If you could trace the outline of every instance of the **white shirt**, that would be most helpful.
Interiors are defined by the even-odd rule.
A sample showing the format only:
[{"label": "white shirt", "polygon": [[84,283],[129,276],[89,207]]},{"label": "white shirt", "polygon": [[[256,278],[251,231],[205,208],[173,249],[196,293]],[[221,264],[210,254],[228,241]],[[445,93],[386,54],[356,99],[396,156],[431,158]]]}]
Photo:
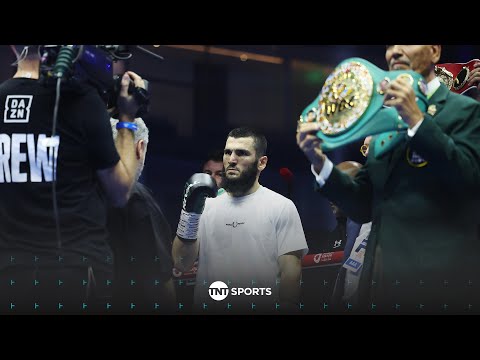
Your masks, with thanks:
[{"label": "white shirt", "polygon": [[[438,78],[436,76],[434,79],[430,81],[427,85],[427,93],[426,95],[429,100],[432,95],[433,95],[440,86],[440,82]],[[421,119],[415,126],[411,128],[407,129],[407,132],[408,136],[413,137],[416,133],[418,129],[423,122],[424,119]]]},{"label": "white shirt", "polygon": [[222,281],[231,287],[272,287],[272,301],[277,298],[279,275],[278,257],[293,251],[302,250],[304,255],[309,252],[298,211],[292,201],[277,193],[262,186],[258,190],[249,195],[241,197],[232,197],[227,192],[213,199],[208,198],[199,224],[198,240],[200,245],[198,270],[196,279],[195,296],[196,305],[205,302],[211,302],[208,292],[209,285],[216,281]]}]

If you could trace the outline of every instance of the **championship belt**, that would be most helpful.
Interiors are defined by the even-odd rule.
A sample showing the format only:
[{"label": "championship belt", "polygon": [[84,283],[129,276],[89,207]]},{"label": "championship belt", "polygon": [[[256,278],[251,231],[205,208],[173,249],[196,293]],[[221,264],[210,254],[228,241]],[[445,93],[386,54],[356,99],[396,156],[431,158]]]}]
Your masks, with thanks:
[{"label": "championship belt", "polygon": [[468,80],[470,73],[474,68],[474,64],[480,61],[480,59],[474,59],[466,63],[449,63],[437,64],[435,67],[435,73],[442,83],[443,83],[452,91],[459,94],[462,94],[468,90],[476,87],[476,85],[472,85],[468,87]]},{"label": "championship belt", "polygon": [[318,122],[321,126],[316,135],[322,140],[322,150],[326,152],[372,135],[381,134],[375,138],[374,156],[378,157],[393,148],[402,138],[409,127],[400,117],[394,107],[383,107],[384,97],[384,90],[393,79],[404,78],[411,84],[417,96],[417,103],[421,111],[425,112],[427,105],[426,91],[427,87],[425,82],[420,74],[410,70],[384,71],[364,59],[358,58],[352,58],[342,61],[327,79],[318,97],[302,112],[299,122]]}]

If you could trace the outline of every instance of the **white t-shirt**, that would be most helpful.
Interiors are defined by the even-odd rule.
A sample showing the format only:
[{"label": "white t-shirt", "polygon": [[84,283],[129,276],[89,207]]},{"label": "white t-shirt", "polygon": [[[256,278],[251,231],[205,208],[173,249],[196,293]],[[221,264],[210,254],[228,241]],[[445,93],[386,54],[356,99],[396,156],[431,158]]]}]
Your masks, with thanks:
[{"label": "white t-shirt", "polygon": [[260,185],[258,190],[249,195],[241,197],[233,197],[225,193],[213,199],[207,199],[204,211],[200,221],[198,237],[200,247],[199,252],[199,260],[195,292],[195,301],[197,305],[205,302],[213,303],[208,291],[210,284],[216,281],[222,281],[228,285],[230,289],[234,287],[265,288],[270,287],[272,291],[272,296],[236,297],[229,296],[227,302],[244,299],[269,300],[273,305],[278,299],[278,292],[280,276],[278,260],[279,256],[294,251],[303,250],[303,256],[308,252],[308,248],[298,211],[292,201],[281,195]]}]

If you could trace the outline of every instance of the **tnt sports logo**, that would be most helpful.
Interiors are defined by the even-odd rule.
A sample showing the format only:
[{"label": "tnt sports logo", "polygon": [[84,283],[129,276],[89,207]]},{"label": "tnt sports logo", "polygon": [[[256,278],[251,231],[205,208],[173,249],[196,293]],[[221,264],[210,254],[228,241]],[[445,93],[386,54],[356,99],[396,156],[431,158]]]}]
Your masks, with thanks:
[{"label": "tnt sports logo", "polygon": [[33,95],[8,95],[6,99],[5,105],[4,118],[4,123],[29,123],[30,109],[32,103]]},{"label": "tnt sports logo", "polygon": [[229,294],[232,296],[252,296],[250,295],[259,296],[271,296],[272,292],[271,288],[256,288],[258,287],[250,288],[239,288],[235,287],[230,290],[225,282],[219,281],[215,281],[210,285],[209,290],[209,294],[212,299],[216,301],[221,301],[225,299]]},{"label": "tnt sports logo", "polygon": [[225,299],[228,295],[229,293],[229,289],[227,285],[223,282],[221,281],[217,281],[213,283],[212,283],[209,288],[209,294],[212,299],[216,301],[221,301]]}]

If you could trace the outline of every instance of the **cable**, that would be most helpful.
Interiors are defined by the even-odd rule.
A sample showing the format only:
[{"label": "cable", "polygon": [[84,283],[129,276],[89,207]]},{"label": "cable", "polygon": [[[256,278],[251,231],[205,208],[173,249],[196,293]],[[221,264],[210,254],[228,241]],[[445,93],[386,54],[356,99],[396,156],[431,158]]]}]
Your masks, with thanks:
[{"label": "cable", "polygon": [[15,62],[10,65],[12,66],[16,66],[27,57],[29,48],[29,47],[27,44],[22,50],[21,54],[20,54]]},{"label": "cable", "polygon": [[[53,173],[52,190],[53,210],[56,228],[57,246],[58,250],[62,248],[60,225],[56,188],[56,160],[55,153],[52,156],[52,169]],[[55,100],[53,120],[52,129],[52,141],[56,135],[56,131],[58,112],[60,97],[61,84],[62,78],[58,76],[56,84],[56,96]]]},{"label": "cable", "polygon": [[[55,144],[54,140],[56,136],[56,131],[58,115],[59,104],[61,92],[61,82],[70,72],[74,63],[79,57],[83,49],[78,50],[74,45],[69,45],[61,47],[52,72],[57,79],[56,84],[56,93],[53,118],[52,131],[52,142],[51,146]],[[57,179],[56,174],[56,162],[57,158],[54,153],[52,156],[52,190],[53,212],[55,221],[57,242],[57,248],[61,249],[62,245],[59,214],[56,187],[56,183]]]}]

